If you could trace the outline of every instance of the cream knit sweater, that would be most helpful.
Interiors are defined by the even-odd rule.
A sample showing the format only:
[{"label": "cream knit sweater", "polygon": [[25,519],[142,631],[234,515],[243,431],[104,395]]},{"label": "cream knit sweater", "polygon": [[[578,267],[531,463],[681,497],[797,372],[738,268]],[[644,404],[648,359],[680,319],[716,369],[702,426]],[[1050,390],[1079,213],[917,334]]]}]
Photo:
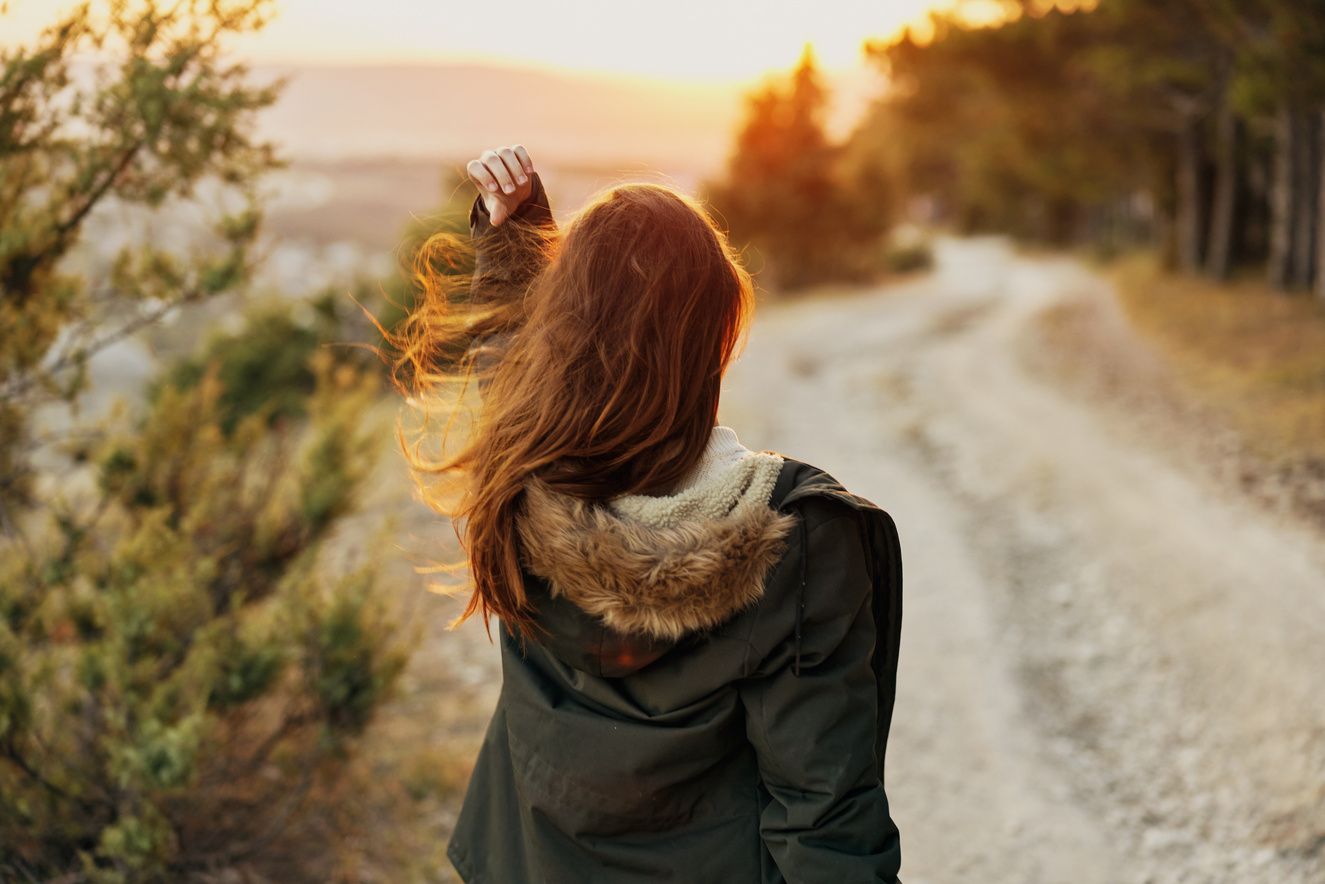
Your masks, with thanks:
[{"label": "cream knit sweater", "polygon": [[686,521],[717,520],[743,514],[753,507],[767,506],[784,459],[776,454],[752,452],[742,446],[734,431],[727,427],[715,426],[701,458],[670,494],[662,496],[628,495],[610,502],[609,506],[618,516],[653,527],[670,527]]}]

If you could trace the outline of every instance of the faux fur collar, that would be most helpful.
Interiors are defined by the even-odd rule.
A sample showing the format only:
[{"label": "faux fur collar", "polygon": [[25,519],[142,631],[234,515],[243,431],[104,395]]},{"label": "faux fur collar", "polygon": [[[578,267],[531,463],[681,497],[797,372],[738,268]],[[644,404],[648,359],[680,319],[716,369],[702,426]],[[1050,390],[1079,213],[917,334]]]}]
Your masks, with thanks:
[{"label": "faux fur collar", "polygon": [[[525,503],[516,523],[527,569],[549,581],[553,594],[563,596],[619,633],[671,640],[720,623],[762,598],[766,575],[785,549],[785,539],[795,520],[768,507],[770,469],[774,480],[782,458],[747,453],[741,469],[725,469],[711,478],[715,493],[729,496],[725,516],[645,521],[622,513],[615,507],[589,504],[554,492],[535,480],[526,484]],[[691,485],[675,496],[704,496],[704,489]],[[728,487],[736,476],[742,487],[732,496]]]}]

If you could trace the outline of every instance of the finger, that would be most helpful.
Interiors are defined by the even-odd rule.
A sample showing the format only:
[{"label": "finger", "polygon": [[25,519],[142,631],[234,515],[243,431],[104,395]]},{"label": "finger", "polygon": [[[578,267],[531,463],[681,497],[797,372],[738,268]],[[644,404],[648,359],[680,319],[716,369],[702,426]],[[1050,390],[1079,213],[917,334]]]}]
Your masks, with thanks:
[{"label": "finger", "polygon": [[505,221],[508,216],[507,208],[505,203],[499,199],[494,199],[489,210],[489,220],[493,227],[499,226]]},{"label": "finger", "polygon": [[520,163],[526,174],[532,174],[534,170],[534,166],[525,148],[521,145],[516,144],[511,148]]},{"label": "finger", "polygon": [[497,192],[500,186],[481,160],[477,159],[469,162],[466,167],[467,172],[480,190],[486,190],[490,192]]},{"label": "finger", "polygon": [[512,193],[515,189],[515,182],[505,163],[497,152],[490,150],[481,155],[480,159],[492,177],[505,193]]},{"label": "finger", "polygon": [[523,166],[512,148],[500,148],[498,153],[513,181],[518,184],[522,184],[526,183],[528,179]]}]

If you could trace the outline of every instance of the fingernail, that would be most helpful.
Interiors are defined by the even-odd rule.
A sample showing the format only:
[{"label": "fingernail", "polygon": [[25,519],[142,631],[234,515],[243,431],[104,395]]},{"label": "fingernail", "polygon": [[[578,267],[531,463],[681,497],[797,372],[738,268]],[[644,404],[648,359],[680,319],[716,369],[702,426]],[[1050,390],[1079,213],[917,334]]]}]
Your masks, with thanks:
[{"label": "fingernail", "polygon": [[515,189],[514,185],[507,184],[503,188],[506,193],[512,193]]},{"label": "fingernail", "polygon": [[492,183],[488,185],[488,189],[491,191],[495,192],[497,189],[497,185],[494,183]]},{"label": "fingernail", "polygon": [[527,177],[523,175],[518,177],[518,182],[521,184],[526,183],[528,179],[527,178]]}]

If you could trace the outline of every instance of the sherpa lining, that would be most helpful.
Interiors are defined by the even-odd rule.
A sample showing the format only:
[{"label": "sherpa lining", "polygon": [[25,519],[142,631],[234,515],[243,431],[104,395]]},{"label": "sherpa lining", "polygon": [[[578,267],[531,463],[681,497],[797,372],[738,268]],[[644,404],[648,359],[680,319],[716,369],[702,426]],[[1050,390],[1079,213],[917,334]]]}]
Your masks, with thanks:
[{"label": "sherpa lining", "polygon": [[678,484],[672,493],[664,496],[630,495],[609,502],[609,507],[621,517],[656,528],[670,527],[691,520],[720,520],[754,508],[766,508],[784,460],[777,454],[751,452],[743,447],[732,429],[719,426],[714,428],[701,459]]},{"label": "sherpa lining", "polygon": [[702,460],[674,494],[660,497],[635,495],[604,505],[592,504],[554,492],[535,479],[526,484],[525,502],[516,524],[527,568],[548,581],[553,595],[561,595],[617,632],[670,640],[718,624],[762,598],[766,575],[782,554],[795,517],[778,513],[767,505],[783,460],[777,455],[751,453],[740,446],[733,432],[718,426]]}]

